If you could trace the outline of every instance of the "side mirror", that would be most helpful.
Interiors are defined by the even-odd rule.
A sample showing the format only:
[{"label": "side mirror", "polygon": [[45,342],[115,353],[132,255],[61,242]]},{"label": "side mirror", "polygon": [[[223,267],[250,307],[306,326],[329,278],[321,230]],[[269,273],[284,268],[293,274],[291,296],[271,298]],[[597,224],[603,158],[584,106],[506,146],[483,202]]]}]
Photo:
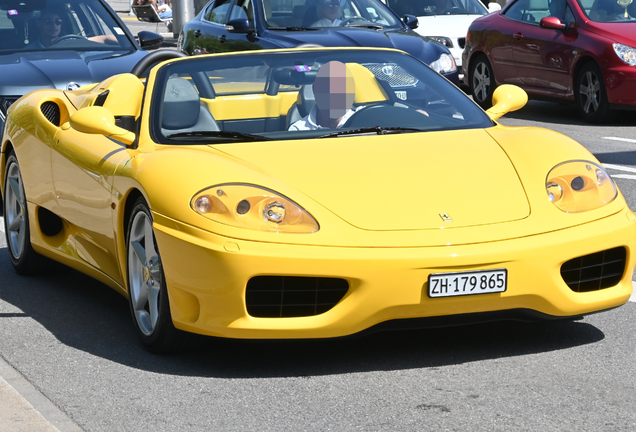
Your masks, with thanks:
[{"label": "side mirror", "polygon": [[567,26],[561,22],[559,18],[551,16],[547,17],[545,17],[540,20],[540,27],[543,28],[558,30],[564,30]]},{"label": "side mirror", "polygon": [[234,19],[227,22],[225,26],[226,30],[231,33],[249,33],[253,32],[249,24],[249,20],[244,18],[240,18],[238,19]]},{"label": "side mirror", "polygon": [[137,36],[140,45],[143,49],[147,50],[151,50],[160,48],[164,40],[162,36],[156,33],[148,31],[140,31]]},{"label": "side mirror", "polygon": [[403,18],[403,22],[410,28],[414,30],[419,26],[418,18],[416,16],[408,14],[405,14]]},{"label": "side mirror", "polygon": [[489,13],[491,13],[496,12],[501,10],[501,5],[494,1],[491,1],[488,5],[488,9]]},{"label": "side mirror", "polygon": [[134,142],[136,137],[134,133],[115,125],[115,118],[111,111],[106,108],[98,106],[90,106],[79,110],[70,117],[70,126],[81,133],[103,135],[112,138],[125,144],[130,145]]},{"label": "side mirror", "polygon": [[498,87],[494,92],[492,100],[493,100],[493,106],[485,112],[492,120],[496,120],[507,113],[518,110],[527,104],[528,98],[527,94],[524,90],[517,86],[508,84],[505,84]]}]

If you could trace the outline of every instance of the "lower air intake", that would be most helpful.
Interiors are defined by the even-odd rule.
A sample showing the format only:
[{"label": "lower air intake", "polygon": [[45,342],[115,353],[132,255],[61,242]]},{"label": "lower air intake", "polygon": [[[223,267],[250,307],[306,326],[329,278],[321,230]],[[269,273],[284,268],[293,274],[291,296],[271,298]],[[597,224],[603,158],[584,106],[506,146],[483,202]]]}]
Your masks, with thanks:
[{"label": "lower air intake", "polygon": [[623,247],[616,248],[580,257],[568,261],[561,266],[561,276],[569,287],[576,292],[586,292],[599,290],[611,287],[617,285],[622,278],[625,269],[626,261],[626,249]]},{"label": "lower air intake", "polygon": [[247,311],[252,317],[271,318],[277,318],[315,316],[326,312],[335,306],[345,295],[350,287],[347,280],[335,278],[280,276],[258,276],[249,280],[246,289],[246,301]]}]

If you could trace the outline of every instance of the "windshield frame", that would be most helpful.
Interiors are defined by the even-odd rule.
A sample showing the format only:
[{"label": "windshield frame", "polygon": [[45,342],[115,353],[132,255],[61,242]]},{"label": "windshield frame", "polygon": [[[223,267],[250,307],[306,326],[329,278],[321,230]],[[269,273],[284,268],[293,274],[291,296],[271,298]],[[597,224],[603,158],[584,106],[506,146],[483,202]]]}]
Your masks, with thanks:
[{"label": "windshield frame", "polygon": [[[256,117],[245,116],[227,119],[212,116],[221,124],[220,129],[226,136],[228,132],[238,132],[235,137],[211,137],[205,134],[189,137],[181,135],[176,139],[168,139],[169,135],[187,131],[176,128],[174,133],[162,130],[163,118],[163,104],[168,78],[188,76],[202,100],[209,98],[223,100],[244,98],[248,99],[282,94],[288,92],[298,92],[301,86],[310,84],[314,81],[299,81],[296,87],[287,85],[280,77],[273,78],[274,74],[304,62],[312,66],[297,66],[316,77],[316,66],[330,61],[355,62],[361,66],[372,65],[382,69],[382,65],[405,66],[411,76],[422,80],[407,84],[389,84],[392,91],[435,94],[444,96],[438,101],[426,101],[430,114],[437,114],[435,110],[461,109],[468,119],[446,115],[444,122],[419,130],[423,132],[431,131],[485,128],[496,125],[485,112],[461,91],[424,63],[404,52],[390,49],[337,48],[246,52],[200,56],[174,61],[159,67],[154,78],[148,122],[149,131],[154,143],[171,145],[196,144],[217,144],[235,142],[258,141],[259,136],[265,141],[278,141],[316,138],[335,132],[340,129],[305,130],[297,131],[286,128],[271,129],[265,132],[256,132],[245,129],[225,129],[223,125],[240,123]],[[212,88],[212,79],[223,80],[224,71],[234,71],[229,65],[255,71],[262,66],[269,69],[261,75],[267,74],[262,89],[256,92],[246,92],[223,93],[218,91],[223,85],[241,83],[236,81],[219,81],[213,84],[218,88]],[[411,124],[359,125],[353,124],[346,130],[369,129],[360,134],[367,135],[379,135],[391,133],[415,133]],[[412,101],[396,102],[386,101],[400,108],[419,108]],[[366,72],[377,79],[377,75],[365,66]],[[363,111],[374,103],[362,104]],[[279,86],[272,90],[272,82],[277,82]],[[357,134],[342,133],[336,135],[353,136]],[[239,137],[239,132],[247,136],[244,140]],[[290,95],[295,102],[300,96]],[[282,121],[285,116],[281,113],[278,121]],[[237,75],[225,72],[233,78]]]}]

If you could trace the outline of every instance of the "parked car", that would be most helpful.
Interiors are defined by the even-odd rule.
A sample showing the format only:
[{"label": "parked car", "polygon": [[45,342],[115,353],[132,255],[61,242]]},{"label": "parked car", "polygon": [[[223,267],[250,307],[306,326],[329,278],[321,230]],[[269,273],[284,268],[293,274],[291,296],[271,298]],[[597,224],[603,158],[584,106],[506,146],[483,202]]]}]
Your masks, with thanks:
[{"label": "parked car", "polygon": [[[195,54],[292,47],[307,45],[361,47],[384,47],[404,50],[424,62],[456,84],[459,82],[456,64],[448,48],[431,39],[419,36],[412,29],[417,27],[417,18],[410,15],[401,20],[384,4],[377,0],[211,0],[196,17],[184,26],[178,41],[178,48],[189,55]],[[322,13],[326,11],[340,16],[334,21],[325,21]]]},{"label": "parked car", "polygon": [[144,49],[158,48],[163,40],[160,35],[150,32],[140,32],[136,41],[122,21],[104,0],[0,0],[0,62],[2,66],[0,77],[0,132],[4,124],[8,107],[22,95],[39,88],[75,89],[86,84],[95,83],[115,74],[130,71],[147,53]]},{"label": "parked car", "polygon": [[[190,56],[157,64],[143,82],[144,66],[76,91],[38,90],[23,97],[11,107],[2,141],[0,173],[8,256],[18,274],[40,273],[52,259],[78,269],[127,296],[136,330],[146,348],[157,352],[180,349],[192,333],[240,339],[330,338],[389,328],[446,325],[492,320],[543,320],[568,319],[626,304],[632,292],[636,219],[608,173],[589,151],[566,136],[545,129],[500,127],[497,118],[526,104],[527,94],[514,85],[501,86],[494,95],[495,105],[485,113],[465,93],[418,60],[400,50],[360,48],[303,48]],[[413,83],[406,102],[389,90],[395,76]],[[141,61],[151,67],[155,52]]]},{"label": "parked car", "polygon": [[576,103],[581,116],[586,122],[597,123],[608,122],[615,117],[617,110],[636,110],[636,12],[636,5],[621,6],[614,0],[513,0],[498,14],[492,14],[475,20],[469,29],[462,61],[468,72],[463,79],[471,89],[475,101],[486,108],[491,105],[495,87],[505,83],[515,84],[525,89],[531,98]]},{"label": "parked car", "polygon": [[457,64],[460,80],[463,80],[462,55],[464,49],[466,36],[469,26],[475,19],[487,14],[501,10],[501,6],[495,2],[490,2],[487,9],[481,0],[383,0],[398,16],[415,15],[418,19],[419,25],[415,30],[418,34],[432,38],[442,43],[449,48]]}]

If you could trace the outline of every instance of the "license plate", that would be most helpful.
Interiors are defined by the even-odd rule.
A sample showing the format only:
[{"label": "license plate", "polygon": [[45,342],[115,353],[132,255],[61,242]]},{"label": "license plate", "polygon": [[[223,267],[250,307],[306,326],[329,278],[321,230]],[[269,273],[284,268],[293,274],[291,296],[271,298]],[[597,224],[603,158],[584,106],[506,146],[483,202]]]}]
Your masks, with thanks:
[{"label": "license plate", "polygon": [[505,292],[507,288],[507,269],[496,269],[489,270],[466,272],[442,273],[430,274],[428,280],[428,294],[430,298],[446,297],[481,294]]}]

